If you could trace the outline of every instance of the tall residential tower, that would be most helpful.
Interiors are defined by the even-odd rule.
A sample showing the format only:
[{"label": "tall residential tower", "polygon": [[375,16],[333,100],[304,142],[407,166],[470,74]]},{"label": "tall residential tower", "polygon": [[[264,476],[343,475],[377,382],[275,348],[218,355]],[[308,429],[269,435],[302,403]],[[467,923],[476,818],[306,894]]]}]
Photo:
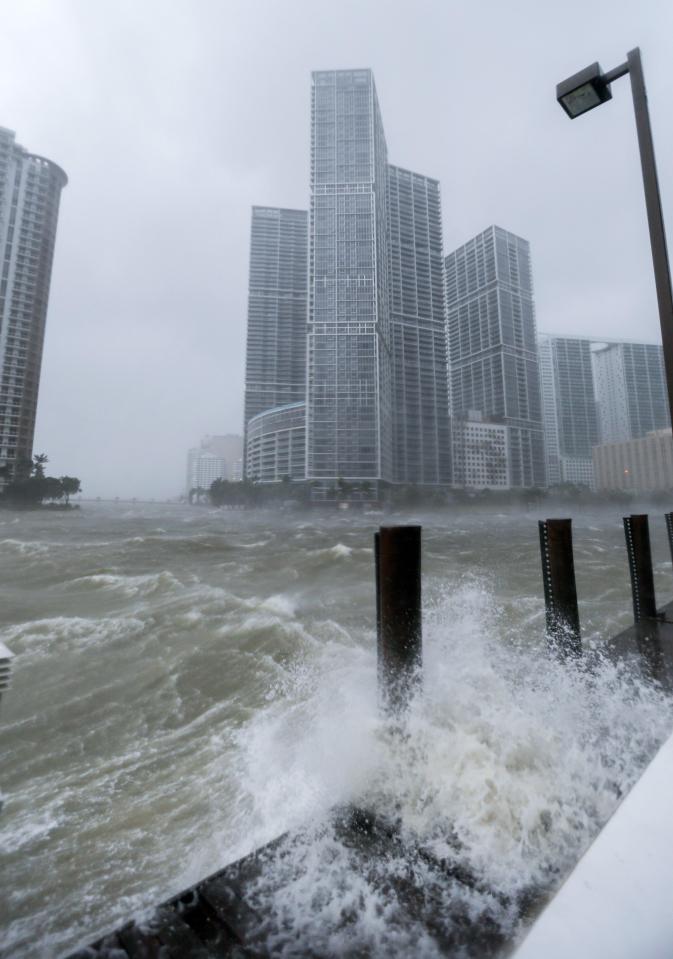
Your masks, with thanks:
[{"label": "tall residential tower", "polygon": [[392,339],[394,480],[401,483],[448,485],[451,481],[451,440],[449,414],[440,190],[438,181],[391,165],[388,169],[388,240],[390,261],[389,292]]},{"label": "tall residential tower", "polygon": [[0,467],[8,467],[10,475],[25,468],[26,461],[31,459],[48,300],[61,190],[67,183],[67,176],[60,167],[45,158],[30,153],[16,143],[14,132],[0,127]]},{"label": "tall residential tower", "polygon": [[303,400],[305,395],[307,294],[308,226],[306,211],[255,206],[252,211],[249,284],[244,421],[246,425],[253,416],[270,408]]},{"label": "tall residential tower", "polygon": [[373,76],[369,69],[316,72],[312,74],[309,299],[306,439],[307,449],[307,479],[312,480],[315,498],[328,497],[340,479],[377,489],[380,481],[393,480],[392,371],[388,280],[387,193],[387,150]]},{"label": "tall residential tower", "polygon": [[483,420],[507,426],[509,472],[510,485],[514,487],[542,487],[546,485],[545,456],[540,383],[529,247],[528,242],[496,226],[492,226],[447,256],[445,261],[453,420],[468,419],[472,412],[482,413]]},{"label": "tall residential tower", "polygon": [[[330,500],[350,493],[357,499],[379,498],[388,483],[451,484],[451,451],[440,194],[438,181],[388,164],[385,138],[372,72],[367,70],[318,71],[312,74],[310,210],[308,224],[308,316],[297,314],[288,355],[305,357],[306,378],[294,399],[275,395],[275,357],[280,347],[275,332],[277,288],[288,265],[278,261],[276,246],[286,244],[268,221],[290,212],[256,208],[253,219],[246,395],[246,474],[262,483],[304,478],[310,481],[313,501]],[[300,289],[300,276],[292,274],[293,290]]]},{"label": "tall residential tower", "polygon": [[306,387],[306,342],[308,255],[308,216],[306,211],[255,206],[252,211],[244,414],[245,447],[244,460],[246,477],[258,479],[256,466],[250,474],[248,468],[249,422],[267,411],[304,402]]},{"label": "tall residential tower", "polygon": [[591,486],[593,482],[592,448],[599,442],[599,429],[592,360],[592,341],[588,338],[539,334],[539,348],[547,459],[547,473],[549,485],[566,482]]}]

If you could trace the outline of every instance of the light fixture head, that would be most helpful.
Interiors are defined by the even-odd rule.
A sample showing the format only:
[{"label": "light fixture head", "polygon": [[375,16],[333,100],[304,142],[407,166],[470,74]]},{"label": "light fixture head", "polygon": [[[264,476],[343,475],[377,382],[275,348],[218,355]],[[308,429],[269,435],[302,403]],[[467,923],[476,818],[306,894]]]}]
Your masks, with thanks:
[{"label": "light fixture head", "polygon": [[610,86],[606,83],[602,72],[599,63],[595,62],[581,71],[558,84],[556,90],[557,100],[571,119],[577,117],[612,98]]}]

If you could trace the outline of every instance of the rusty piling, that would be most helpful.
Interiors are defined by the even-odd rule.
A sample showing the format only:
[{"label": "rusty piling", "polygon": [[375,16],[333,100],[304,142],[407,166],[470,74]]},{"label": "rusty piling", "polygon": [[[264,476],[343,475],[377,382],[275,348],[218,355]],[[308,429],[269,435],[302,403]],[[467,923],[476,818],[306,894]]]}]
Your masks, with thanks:
[{"label": "rusty piling", "polygon": [[638,623],[645,619],[653,619],[657,616],[648,517],[647,514],[633,514],[623,519],[633,599],[634,621]]},{"label": "rusty piling", "polygon": [[569,655],[579,656],[582,652],[580,623],[578,605],[572,542],[572,519],[548,519],[539,523],[539,531],[546,615],[547,634],[551,648],[564,658]]}]

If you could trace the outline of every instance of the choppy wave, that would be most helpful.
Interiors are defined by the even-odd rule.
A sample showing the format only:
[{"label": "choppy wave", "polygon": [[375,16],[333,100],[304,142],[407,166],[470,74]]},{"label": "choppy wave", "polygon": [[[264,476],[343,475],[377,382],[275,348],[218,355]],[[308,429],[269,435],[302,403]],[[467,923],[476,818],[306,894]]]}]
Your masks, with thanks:
[{"label": "choppy wave", "polygon": [[37,542],[25,541],[9,538],[0,540],[0,550],[26,557],[36,557],[43,556],[48,553],[50,549],[50,545],[45,542]]},{"label": "choppy wave", "polygon": [[[111,642],[129,640],[143,632],[145,625],[141,620],[133,617],[108,617],[100,619],[91,619],[79,617],[57,617],[27,623],[6,628],[0,632],[0,639],[9,646],[13,653],[18,656],[25,654],[34,659],[43,656],[63,654],[66,650],[81,649],[88,647],[100,648],[102,654],[105,645]],[[17,668],[22,664],[19,660]]]},{"label": "choppy wave", "polygon": [[108,573],[102,573],[92,574],[74,579],[67,584],[67,588],[99,589],[120,592],[126,597],[130,598],[150,596],[158,592],[171,592],[182,588],[181,581],[167,570],[159,572],[137,576],[131,576]]},{"label": "choppy wave", "polygon": [[[442,930],[429,935],[405,922],[374,871],[368,874],[341,842],[333,808],[352,802],[392,821],[405,854],[387,864],[434,904],[439,918],[462,896],[466,910],[508,930],[514,918],[510,903],[531,888],[553,886],[600,828],[673,721],[670,705],[657,689],[595,655],[591,669],[569,669],[550,659],[541,638],[544,620],[536,524],[528,517],[424,519],[424,680],[402,736],[381,719],[377,705],[371,522],[366,516],[303,523],[229,512],[141,507],[123,516],[112,508],[90,507],[76,516],[27,514],[11,524],[12,538],[0,542],[1,638],[16,655],[12,688],[2,697],[4,828],[0,884],[10,955],[22,959],[61,954],[291,828],[297,835],[290,854],[271,864],[253,893],[277,954],[434,956]],[[587,634],[600,641],[629,620],[630,606],[621,527],[599,523],[576,536],[578,580]],[[432,857],[453,861],[481,881],[473,891],[438,880]],[[660,587],[670,579],[664,527],[652,532]]]}]

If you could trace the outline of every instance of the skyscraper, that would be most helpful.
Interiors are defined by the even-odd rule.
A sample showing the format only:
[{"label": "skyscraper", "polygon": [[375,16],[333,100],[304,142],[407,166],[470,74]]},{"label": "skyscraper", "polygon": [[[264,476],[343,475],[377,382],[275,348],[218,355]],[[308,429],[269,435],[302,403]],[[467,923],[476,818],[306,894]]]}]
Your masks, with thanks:
[{"label": "skyscraper", "polygon": [[588,338],[541,334],[538,338],[544,415],[548,481],[550,485],[562,482],[593,484],[592,447],[599,442],[598,416],[595,395],[592,354],[592,341]]},{"label": "skyscraper", "polygon": [[8,467],[11,474],[32,457],[34,431],[46,317],[61,190],[67,183],[67,176],[59,166],[44,158],[30,153],[15,142],[15,133],[0,127],[0,262],[2,270],[0,277],[0,467]]},{"label": "skyscraper", "polygon": [[594,375],[599,414],[601,443],[621,442],[645,436],[649,432],[664,429],[671,425],[663,360],[662,345],[620,342],[596,345],[593,353]]},{"label": "skyscraper", "polygon": [[365,482],[373,488],[393,478],[391,334],[388,299],[387,175],[387,149],[373,77],[370,70],[319,71],[312,74],[311,124],[311,179],[306,447],[307,478],[313,481],[316,499],[327,496],[339,479],[351,482]]},{"label": "skyscraper", "polygon": [[445,261],[452,404],[453,418],[466,417],[470,411],[480,411],[485,420],[506,425],[508,429],[508,452],[511,487],[546,486],[546,476],[540,383],[529,247],[528,242],[496,226],[492,226],[447,256]]},{"label": "skyscraper", "polygon": [[308,245],[308,220],[307,211],[254,206],[252,210],[244,415],[245,428],[253,416],[272,408],[304,400],[306,385],[306,344]]},{"label": "skyscraper", "polygon": [[440,191],[438,181],[394,166],[388,165],[388,242],[390,262],[389,282],[392,346],[394,480],[401,483],[446,484],[451,483],[451,440],[450,436]]}]

